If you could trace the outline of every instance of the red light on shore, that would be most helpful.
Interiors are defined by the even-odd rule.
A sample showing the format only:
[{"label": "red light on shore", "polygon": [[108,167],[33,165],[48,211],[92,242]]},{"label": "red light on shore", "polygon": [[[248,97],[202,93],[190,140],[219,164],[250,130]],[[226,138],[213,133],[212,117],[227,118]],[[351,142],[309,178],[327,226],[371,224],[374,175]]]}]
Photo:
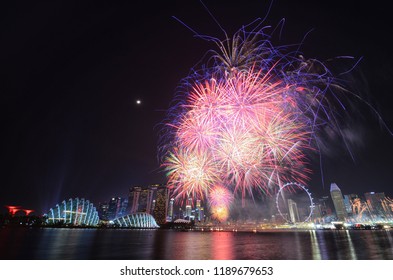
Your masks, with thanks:
[{"label": "red light on shore", "polygon": [[8,210],[11,215],[16,215],[14,214],[20,210],[20,206],[5,206]]},{"label": "red light on shore", "polygon": [[27,209],[23,209],[23,210],[25,213],[27,217],[30,213],[34,212],[34,210]]},{"label": "red light on shore", "polygon": [[10,215],[11,214],[13,217],[17,212],[22,211],[25,213],[26,217],[27,216],[33,212],[35,211],[31,209],[25,209],[20,206],[12,206],[10,205],[6,206],[8,205],[4,206],[8,209]]}]

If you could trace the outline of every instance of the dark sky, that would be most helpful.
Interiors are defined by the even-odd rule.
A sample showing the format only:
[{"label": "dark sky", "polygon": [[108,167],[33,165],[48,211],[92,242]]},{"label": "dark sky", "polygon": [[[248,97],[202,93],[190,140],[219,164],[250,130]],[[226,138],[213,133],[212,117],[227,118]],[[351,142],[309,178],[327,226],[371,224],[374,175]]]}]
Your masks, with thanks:
[{"label": "dark sky", "polygon": [[[92,4],[67,1],[52,1],[40,3],[35,1],[4,1],[0,4],[1,134],[1,176],[0,205],[20,205],[44,213],[56,203],[71,197],[84,197],[96,203],[107,200],[113,196],[126,196],[129,186],[165,183],[165,176],[159,169],[157,157],[158,125],[164,118],[179,82],[213,45],[199,38],[171,16],[176,16],[199,33],[224,38],[218,26],[198,0],[174,1],[162,1],[114,1],[110,4]],[[388,125],[393,129],[392,96],[393,65],[391,45],[391,16],[389,8],[376,2],[354,1],[274,1],[268,14],[269,1],[247,1],[204,0],[205,4],[229,35],[258,17],[264,18],[267,13],[266,25],[277,26],[282,18],[286,20],[281,35],[271,39],[274,45],[299,44],[310,30],[300,49],[305,56],[325,60],[342,56],[354,56],[354,61],[363,58],[348,77],[352,87],[378,110]],[[368,191],[383,191],[393,197],[393,139],[367,107],[355,102],[353,106],[356,112],[348,123],[347,133],[355,160],[338,144],[339,139],[333,139],[328,153],[323,154],[323,181],[320,175],[318,163],[313,165],[314,174],[309,187],[317,194],[327,193],[331,182],[336,182],[344,193],[362,193]],[[142,105],[136,106],[136,99],[142,99]]]}]

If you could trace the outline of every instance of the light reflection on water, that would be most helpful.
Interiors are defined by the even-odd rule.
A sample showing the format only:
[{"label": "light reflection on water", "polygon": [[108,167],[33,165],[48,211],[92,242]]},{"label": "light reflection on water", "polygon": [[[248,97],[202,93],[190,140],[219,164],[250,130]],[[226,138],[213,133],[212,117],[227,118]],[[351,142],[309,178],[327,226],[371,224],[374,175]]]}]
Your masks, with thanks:
[{"label": "light reflection on water", "polygon": [[357,231],[339,230],[316,231],[312,230],[296,231],[267,231],[255,233],[249,232],[183,232],[167,230],[132,230],[92,229],[51,229],[5,228],[0,230],[0,259],[136,259],[149,259],[188,260],[195,259],[204,260],[209,259],[224,260],[228,259],[239,260],[256,259],[287,260],[305,259],[326,260],[330,259],[343,260],[370,259],[393,259],[393,231],[377,230],[361,230]]}]

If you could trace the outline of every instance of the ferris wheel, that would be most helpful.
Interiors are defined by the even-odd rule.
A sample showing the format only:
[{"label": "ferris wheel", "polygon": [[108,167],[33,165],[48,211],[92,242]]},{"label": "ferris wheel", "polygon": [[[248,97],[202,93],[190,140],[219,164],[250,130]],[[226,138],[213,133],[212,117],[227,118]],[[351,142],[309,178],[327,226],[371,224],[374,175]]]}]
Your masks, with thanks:
[{"label": "ferris wheel", "polygon": [[[294,221],[291,219],[289,219],[287,214],[282,212],[286,209],[291,212],[288,208],[292,208],[292,212],[293,215],[294,204],[296,207],[297,212],[297,204],[294,198],[301,196],[302,198],[302,203],[308,205],[308,209],[307,213],[302,217],[306,217],[300,221],[298,216],[299,222],[305,222],[309,221],[312,215],[315,206],[311,194],[308,189],[304,186],[296,182],[290,182],[283,185],[278,191],[276,197],[276,206],[279,213],[282,218],[289,223]],[[288,206],[289,200],[291,200],[291,207]],[[292,199],[286,199],[289,195]]]}]

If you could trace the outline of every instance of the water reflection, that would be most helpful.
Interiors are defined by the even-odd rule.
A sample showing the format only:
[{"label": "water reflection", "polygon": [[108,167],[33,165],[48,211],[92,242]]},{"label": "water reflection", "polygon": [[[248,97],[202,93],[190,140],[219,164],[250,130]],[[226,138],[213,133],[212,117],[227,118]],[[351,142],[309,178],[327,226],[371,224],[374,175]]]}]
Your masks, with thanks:
[{"label": "water reflection", "polygon": [[349,251],[350,259],[355,260],[357,259],[355,248],[352,241],[349,231],[350,230],[345,230],[346,239],[347,239],[349,247]]},{"label": "water reflection", "polygon": [[312,259],[319,260],[321,260],[321,255],[319,246],[321,245],[318,242],[317,236],[315,230],[310,230],[311,245],[312,253]]},{"label": "water reflection", "polygon": [[211,247],[211,251],[212,259],[219,260],[227,260],[234,259],[233,245],[234,243],[235,233],[229,232],[215,232],[211,234],[212,238]]},{"label": "water reflection", "polygon": [[231,259],[238,260],[257,259],[286,260],[306,259],[324,260],[393,259],[393,242],[392,231],[378,230],[361,230],[357,231],[339,230],[282,231],[246,232],[182,232],[167,230],[122,230],[76,229],[40,229],[6,228],[0,230],[0,259],[149,259],[190,260],[195,259],[206,260],[210,259],[223,260]]}]

